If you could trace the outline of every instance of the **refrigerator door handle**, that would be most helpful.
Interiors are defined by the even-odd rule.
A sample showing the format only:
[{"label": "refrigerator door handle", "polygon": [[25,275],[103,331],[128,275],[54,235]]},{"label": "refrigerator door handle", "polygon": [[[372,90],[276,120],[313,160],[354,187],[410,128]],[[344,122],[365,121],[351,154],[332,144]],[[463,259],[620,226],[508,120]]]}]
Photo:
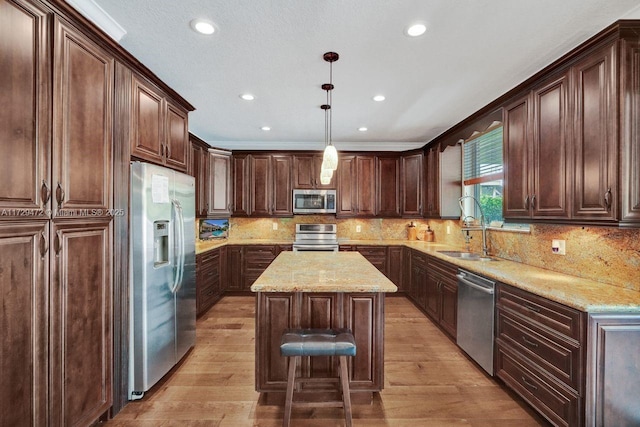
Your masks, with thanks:
[{"label": "refrigerator door handle", "polygon": [[183,236],[183,226],[180,213],[180,205],[177,200],[173,199],[172,202],[173,232],[173,237],[174,249],[176,246],[176,242],[178,242],[177,254],[174,255],[176,269],[174,273],[174,279],[173,284],[170,288],[172,293],[176,293],[180,283],[181,272],[184,247]]},{"label": "refrigerator door handle", "polygon": [[185,237],[184,216],[183,209],[180,203],[176,201],[178,215],[179,219],[180,239],[180,251],[179,272],[179,276],[175,287],[173,292],[177,292],[181,288],[183,283],[185,262],[186,257],[185,242]]}]

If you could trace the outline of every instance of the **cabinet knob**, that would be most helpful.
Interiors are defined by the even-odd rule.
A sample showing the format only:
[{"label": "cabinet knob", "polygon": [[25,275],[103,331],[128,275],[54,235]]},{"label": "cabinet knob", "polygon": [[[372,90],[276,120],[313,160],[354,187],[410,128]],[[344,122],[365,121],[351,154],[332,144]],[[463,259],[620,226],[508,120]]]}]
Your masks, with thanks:
[{"label": "cabinet knob", "polygon": [[171,157],[171,149],[170,145],[165,145],[165,154],[167,158]]}]

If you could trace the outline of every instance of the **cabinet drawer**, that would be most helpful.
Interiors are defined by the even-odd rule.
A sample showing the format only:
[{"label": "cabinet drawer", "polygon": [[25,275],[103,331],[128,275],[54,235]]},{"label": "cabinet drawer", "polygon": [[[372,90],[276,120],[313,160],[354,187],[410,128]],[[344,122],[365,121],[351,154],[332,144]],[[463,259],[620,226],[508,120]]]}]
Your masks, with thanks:
[{"label": "cabinet drawer", "polygon": [[497,305],[505,309],[511,310],[542,325],[579,342],[582,341],[585,331],[585,320],[582,312],[513,287],[505,285],[499,285],[497,293]]},{"label": "cabinet drawer", "polygon": [[496,375],[518,394],[554,424],[561,426],[575,426],[580,425],[581,401],[577,395],[569,390],[551,381],[543,374],[514,353],[509,352],[506,346],[497,345],[497,370]]},{"label": "cabinet drawer", "polygon": [[426,268],[427,262],[427,255],[424,253],[414,250],[412,250],[411,255],[411,261],[412,265],[418,265]]},{"label": "cabinet drawer", "polygon": [[386,257],[386,247],[382,247],[362,246],[357,246],[356,248],[358,252],[359,252],[365,257],[369,256]]},{"label": "cabinet drawer", "polygon": [[250,246],[244,247],[244,257],[275,257],[276,253],[276,246],[272,245],[263,245],[261,246]]},{"label": "cabinet drawer", "polygon": [[582,355],[581,348],[572,340],[562,339],[545,329],[539,327],[525,319],[499,308],[496,326],[497,330],[496,335],[499,342],[506,344],[548,372],[556,378],[576,390],[581,391],[582,387],[580,375],[582,366]]}]

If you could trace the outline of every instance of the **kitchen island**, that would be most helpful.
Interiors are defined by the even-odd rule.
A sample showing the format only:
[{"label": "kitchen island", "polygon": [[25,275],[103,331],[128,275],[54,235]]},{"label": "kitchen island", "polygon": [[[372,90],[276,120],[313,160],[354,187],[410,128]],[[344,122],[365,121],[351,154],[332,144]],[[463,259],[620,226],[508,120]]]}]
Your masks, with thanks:
[{"label": "kitchen island", "polygon": [[[384,380],[384,293],[397,291],[397,287],[358,252],[282,252],[254,283],[250,289],[256,293],[256,333],[255,382],[256,390],[264,394],[266,403],[278,403],[283,401],[287,383],[287,359],[280,355],[279,346],[282,333],[286,328],[351,328],[356,342],[357,354],[349,363],[349,374],[352,397],[356,402],[370,402],[374,392],[382,391]],[[302,358],[302,376],[313,377],[336,376],[337,362],[333,357]]]}]

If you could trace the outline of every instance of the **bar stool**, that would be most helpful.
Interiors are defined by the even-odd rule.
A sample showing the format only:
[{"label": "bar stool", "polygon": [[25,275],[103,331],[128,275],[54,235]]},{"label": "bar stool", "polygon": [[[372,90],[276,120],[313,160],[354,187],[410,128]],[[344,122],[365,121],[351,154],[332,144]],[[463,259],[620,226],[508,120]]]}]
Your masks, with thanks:
[{"label": "bar stool", "polygon": [[[352,332],[348,329],[288,329],[283,332],[280,349],[281,355],[289,358],[288,376],[283,423],[284,427],[289,426],[293,406],[300,407],[340,407],[344,408],[346,427],[352,427],[352,419],[349,382],[347,364],[347,357],[356,356],[356,345]],[[339,356],[339,378],[296,378],[296,368],[300,363],[302,356]],[[339,383],[339,388],[342,393],[342,400],[315,402],[294,402],[293,397],[296,384],[311,383]]]}]

